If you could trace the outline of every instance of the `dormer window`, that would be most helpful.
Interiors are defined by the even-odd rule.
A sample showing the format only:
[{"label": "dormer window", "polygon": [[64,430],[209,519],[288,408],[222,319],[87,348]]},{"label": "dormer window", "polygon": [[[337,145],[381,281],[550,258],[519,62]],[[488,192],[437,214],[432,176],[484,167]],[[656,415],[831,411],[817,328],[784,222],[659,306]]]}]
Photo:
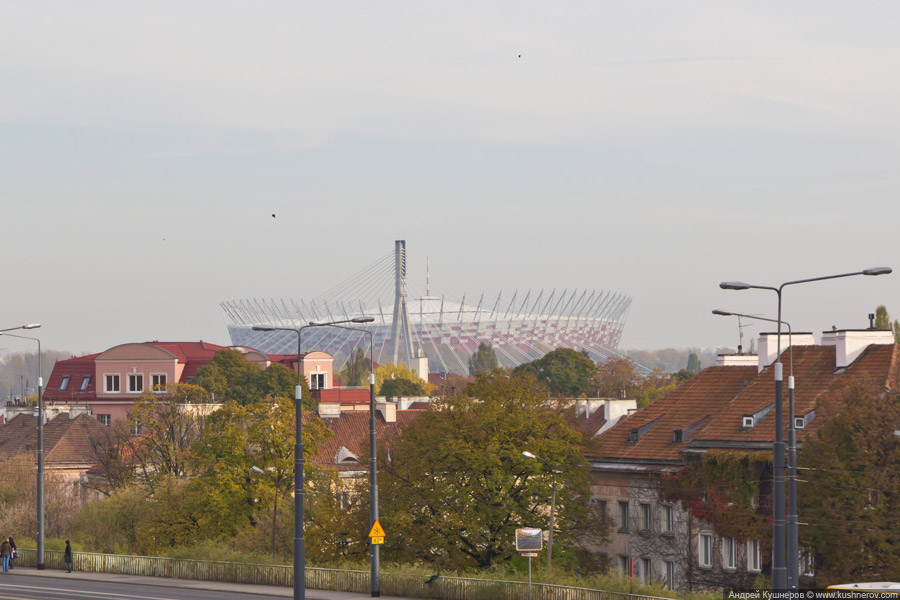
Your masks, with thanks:
[{"label": "dormer window", "polygon": [[68,385],[70,380],[70,376],[68,375],[64,375],[61,380],[59,388],[58,392],[59,391],[66,391]]},{"label": "dormer window", "polygon": [[683,430],[681,429],[674,429],[673,432],[673,442],[675,443],[679,443],[683,441]]},{"label": "dormer window", "polygon": [[806,423],[805,419],[802,417],[795,417],[794,422],[794,428],[797,429],[802,429],[805,427]]},{"label": "dormer window", "polygon": [[629,430],[628,442],[637,442],[639,438],[639,433],[638,429],[634,428],[633,428]]},{"label": "dormer window", "polygon": [[84,375],[82,379],[81,384],[79,390],[79,392],[83,392],[87,391],[91,379],[91,375]]},{"label": "dormer window", "polygon": [[751,415],[746,415],[742,417],[742,429],[748,429],[754,427],[755,423],[755,418]]}]

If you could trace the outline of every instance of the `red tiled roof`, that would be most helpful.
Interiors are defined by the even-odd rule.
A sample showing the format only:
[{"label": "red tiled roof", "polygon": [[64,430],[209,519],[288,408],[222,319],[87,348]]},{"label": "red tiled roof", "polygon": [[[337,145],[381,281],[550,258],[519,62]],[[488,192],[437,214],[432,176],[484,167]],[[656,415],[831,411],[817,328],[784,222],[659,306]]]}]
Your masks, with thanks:
[{"label": "red tiled roof", "polygon": [[[775,409],[765,414],[754,427],[743,428],[742,416],[756,414],[774,403],[774,369],[770,368],[758,373],[756,367],[709,367],[655,402],[639,410],[596,438],[587,453],[590,458],[615,462],[641,463],[646,465],[683,462],[682,451],[691,448],[734,448],[757,449],[771,446],[774,436]],[[870,345],[847,369],[835,369],[835,346],[798,346],[782,354],[784,380],[783,405],[784,432],[789,426],[787,381],[792,365],[795,382],[795,416],[803,416],[815,409],[824,394],[841,382],[856,380],[879,389],[888,388],[900,370],[900,352],[896,345]],[[808,426],[797,431],[798,442],[814,434],[822,421],[814,419]],[[674,441],[673,430],[683,430],[682,442]],[[640,436],[637,441],[629,441],[631,430]]]},{"label": "red tiled roof", "polygon": [[605,410],[601,407],[596,410],[589,418],[576,418],[572,424],[573,429],[581,432],[589,439],[596,435],[599,430],[605,425],[607,421],[605,417]]},{"label": "red tiled roof", "polygon": [[[685,430],[717,413],[750,381],[756,376],[757,367],[717,367],[708,368],[683,383],[675,389],[653,403],[618,421],[616,425],[594,439],[587,453],[590,458],[618,461],[678,461],[682,459],[680,452],[692,436],[685,437],[682,442],[673,442],[673,429]],[[637,442],[629,442],[629,430],[642,428],[649,425]]]},{"label": "red tiled roof", "polygon": [[[889,379],[889,372],[896,359],[896,345],[871,345],[841,374],[835,367],[835,346],[797,346],[793,348],[794,403],[796,416],[802,416],[816,408],[819,398],[833,386],[849,379],[859,380],[867,383],[880,383],[882,388]],[[742,429],[742,416],[753,414],[774,403],[775,393],[774,368],[770,368],[758,374],[748,386],[739,393],[694,436],[695,444],[713,445],[717,442],[726,442],[730,445],[739,444],[771,444],[775,435],[775,412],[773,407],[754,427]],[[785,433],[790,425],[788,410],[788,377],[791,372],[791,354],[789,350],[782,354],[784,384],[783,389],[783,428]],[[797,431],[797,439],[801,440],[816,431],[819,424],[814,419],[809,427]]]},{"label": "red tiled roof", "polygon": [[[86,466],[96,463],[96,457],[93,450],[93,442],[101,440],[107,432],[107,427],[88,415],[80,415],[73,419],[68,418],[68,414],[62,414],[44,424],[44,449],[45,461],[48,466],[77,464]],[[6,455],[25,454],[35,454],[37,449],[37,417],[20,414],[0,428],[0,453]]]},{"label": "red tiled roof", "polygon": [[[367,461],[370,416],[369,411],[351,411],[341,413],[340,418],[326,419],[326,422],[333,431],[333,435],[319,447],[312,461],[325,466],[334,467],[341,471],[353,471],[360,470],[359,464]],[[404,428],[426,411],[420,410],[396,410],[396,423],[386,423],[380,413],[376,413],[376,438],[378,447],[388,447]],[[358,457],[359,461],[338,465],[335,461],[341,447],[345,448]]]},{"label": "red tiled roof", "polygon": [[[95,370],[94,361],[99,354],[91,354],[86,356],[74,357],[56,362],[48,379],[43,395],[47,401],[63,400],[68,401],[95,398],[96,384],[94,380]],[[84,392],[79,392],[84,376],[91,376],[87,388]],[[59,388],[65,375],[69,375],[69,379],[66,389],[61,392]]]},{"label": "red tiled roof", "polygon": [[363,404],[368,405],[370,402],[370,395],[371,393],[369,389],[343,388],[338,387],[327,389],[311,390],[312,397],[317,399],[321,402],[329,403],[350,404]]}]

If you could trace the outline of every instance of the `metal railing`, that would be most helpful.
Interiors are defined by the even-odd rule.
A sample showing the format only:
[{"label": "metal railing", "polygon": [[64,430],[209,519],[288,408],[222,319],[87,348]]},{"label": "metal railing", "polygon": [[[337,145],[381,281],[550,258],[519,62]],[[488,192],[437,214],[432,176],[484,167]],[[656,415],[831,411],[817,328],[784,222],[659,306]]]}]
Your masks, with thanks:
[{"label": "metal railing", "polygon": [[[549,584],[443,576],[436,577],[429,583],[421,575],[382,573],[381,578],[381,590],[384,595],[440,600],[671,600],[665,598]],[[293,586],[293,567],[288,565],[270,565],[213,561],[75,552],[73,556],[73,569],[77,571],[212,581],[289,587]],[[367,594],[369,590],[370,571],[316,568],[307,567],[305,572],[306,588]],[[45,550],[45,567],[49,569],[66,569],[62,551]],[[16,566],[36,567],[36,549],[19,549],[19,556],[16,560]]]}]

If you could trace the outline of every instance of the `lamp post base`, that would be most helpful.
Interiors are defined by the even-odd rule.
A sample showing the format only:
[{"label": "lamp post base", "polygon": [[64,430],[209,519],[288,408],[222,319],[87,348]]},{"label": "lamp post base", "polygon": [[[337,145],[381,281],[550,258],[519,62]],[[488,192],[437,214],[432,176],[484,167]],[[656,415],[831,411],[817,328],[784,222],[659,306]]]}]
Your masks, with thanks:
[{"label": "lamp post base", "polygon": [[41,563],[40,563],[36,565],[37,570],[44,570],[45,568],[45,564]]}]

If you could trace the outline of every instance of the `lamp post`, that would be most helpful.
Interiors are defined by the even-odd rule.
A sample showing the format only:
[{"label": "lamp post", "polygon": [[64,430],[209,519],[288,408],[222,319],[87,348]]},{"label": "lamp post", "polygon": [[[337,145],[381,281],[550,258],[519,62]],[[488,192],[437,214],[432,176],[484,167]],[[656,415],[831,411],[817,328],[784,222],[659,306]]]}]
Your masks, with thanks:
[{"label": "lamp post", "polygon": [[251,467],[251,471],[268,477],[272,479],[275,486],[273,509],[273,518],[271,542],[272,551],[271,549],[273,557],[275,554],[275,542],[276,530],[277,510],[278,488],[277,482],[274,476],[254,465]]},{"label": "lamp post", "polygon": [[[785,560],[785,452],[782,432],[783,426],[783,390],[781,354],[782,294],[784,288],[790,285],[861,275],[872,276],[890,274],[893,270],[888,267],[876,267],[859,271],[784,282],[777,287],[754,285],[742,282],[721,282],[719,288],[733,290],[760,289],[774,291],[777,296],[777,354],[774,366],[775,396],[775,420],[773,495],[773,552],[772,585],[774,590],[799,589],[799,558],[798,523],[796,511],[796,477],[792,482],[792,491],[793,503],[790,507],[791,513],[788,517],[787,536],[788,540],[787,564]],[[794,424],[792,418],[789,427],[789,439],[794,439]],[[793,396],[791,392],[789,412],[793,415]],[[791,453],[796,454],[795,446]],[[795,455],[791,460],[795,463]]]},{"label": "lamp post", "polygon": [[548,548],[546,566],[548,576],[550,575],[552,562],[555,511],[556,491],[556,474],[560,472],[552,466],[548,461],[527,451],[523,451],[522,456],[531,459],[535,459],[544,463],[550,470],[552,478],[552,487],[551,506],[548,537]]},{"label": "lamp post", "polygon": [[16,330],[27,330],[41,328],[40,324],[35,323],[1,330],[0,335],[31,340],[37,342],[38,348],[38,404],[37,427],[37,495],[37,570],[43,570],[45,566],[44,559],[44,473],[43,440],[43,419],[44,415],[42,393],[42,378],[41,373],[42,361],[41,344],[38,338],[7,333]]},{"label": "lamp post", "polygon": [[253,326],[254,331],[269,331],[278,330],[295,332],[297,336],[297,383],[295,387],[295,412],[296,418],[294,478],[295,492],[293,556],[294,580],[294,600],[305,600],[305,544],[303,526],[304,496],[304,464],[302,435],[302,388],[301,383],[302,373],[300,361],[302,356],[301,349],[302,331],[309,326],[295,328]]},{"label": "lamp post", "polygon": [[[255,326],[251,329],[255,331],[290,331],[297,334],[297,383],[295,387],[295,409],[296,421],[294,479],[295,483],[294,536],[293,548],[294,576],[294,600],[305,600],[305,544],[303,526],[304,498],[303,447],[301,434],[302,430],[302,371],[301,367],[302,347],[302,333],[305,328],[321,326],[326,324],[308,324],[298,328]],[[366,322],[362,321],[349,320],[348,322]]]},{"label": "lamp post", "polygon": [[[375,394],[374,357],[373,333],[366,329],[344,326],[343,323],[366,323],[374,321],[374,317],[358,317],[351,319],[326,323],[310,322],[309,326],[322,327],[326,326],[361,332],[368,334],[370,341],[370,375],[369,379],[370,391],[370,421],[369,425],[370,443],[370,530],[378,519],[378,497],[376,439]],[[380,544],[370,543],[370,587],[371,597],[380,597]]]}]

